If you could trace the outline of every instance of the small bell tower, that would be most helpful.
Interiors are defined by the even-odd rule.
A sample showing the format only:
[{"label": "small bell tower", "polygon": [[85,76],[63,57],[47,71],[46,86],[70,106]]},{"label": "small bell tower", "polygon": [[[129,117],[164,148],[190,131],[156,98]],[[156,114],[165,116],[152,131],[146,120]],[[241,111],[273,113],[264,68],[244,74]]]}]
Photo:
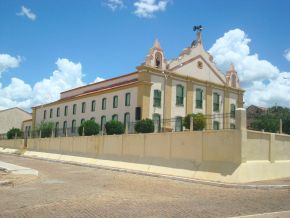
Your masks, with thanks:
[{"label": "small bell tower", "polygon": [[234,88],[240,88],[240,84],[239,79],[237,73],[233,64],[231,64],[229,69],[226,75],[226,77],[227,85]]},{"label": "small bell tower", "polygon": [[166,69],[166,61],[164,55],[163,49],[161,48],[160,43],[158,39],[156,39],[153,46],[150,50],[148,55],[146,56],[145,65],[149,66],[163,70]]}]

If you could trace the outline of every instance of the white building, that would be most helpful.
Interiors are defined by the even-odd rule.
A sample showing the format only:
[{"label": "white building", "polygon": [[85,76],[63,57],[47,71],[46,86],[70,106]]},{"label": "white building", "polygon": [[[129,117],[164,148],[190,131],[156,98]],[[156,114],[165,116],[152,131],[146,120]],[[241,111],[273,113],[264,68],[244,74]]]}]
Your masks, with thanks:
[{"label": "white building", "polygon": [[[213,61],[213,57],[203,48],[201,33],[197,32],[197,40],[193,42],[191,46],[183,50],[179,56],[173,60],[166,60],[164,52],[157,39],[147,56],[144,63],[137,67],[137,71],[132,73],[100,82],[80,87],[60,93],[60,99],[54,102],[38,106],[33,108],[32,124],[33,128],[37,127],[42,121],[55,123],[55,127],[63,129],[70,128],[74,131],[76,127],[80,125],[83,120],[94,119],[102,126],[107,120],[116,119],[125,123],[132,122],[144,118],[152,118],[160,122],[160,127],[170,131],[179,128],[179,120],[188,114],[193,113],[202,113],[211,117],[207,122],[207,129],[231,128],[235,125],[234,112],[237,107],[243,107],[243,95],[244,91],[240,87],[237,73],[232,64],[226,75],[220,72]],[[162,122],[162,120],[168,120],[174,118],[178,122]]]}]

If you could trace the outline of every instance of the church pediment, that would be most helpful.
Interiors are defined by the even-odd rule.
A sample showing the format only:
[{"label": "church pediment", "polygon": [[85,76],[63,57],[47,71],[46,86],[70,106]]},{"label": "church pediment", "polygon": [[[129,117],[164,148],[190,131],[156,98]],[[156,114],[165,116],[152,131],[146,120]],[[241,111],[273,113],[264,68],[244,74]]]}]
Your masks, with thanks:
[{"label": "church pediment", "polygon": [[226,80],[225,75],[218,70],[215,65],[213,61],[212,56],[202,49],[202,45],[198,45],[197,47],[189,48],[185,49],[178,58],[172,61],[168,65],[168,69],[178,74],[195,78],[202,80],[208,81],[219,84],[224,85],[226,84]]}]

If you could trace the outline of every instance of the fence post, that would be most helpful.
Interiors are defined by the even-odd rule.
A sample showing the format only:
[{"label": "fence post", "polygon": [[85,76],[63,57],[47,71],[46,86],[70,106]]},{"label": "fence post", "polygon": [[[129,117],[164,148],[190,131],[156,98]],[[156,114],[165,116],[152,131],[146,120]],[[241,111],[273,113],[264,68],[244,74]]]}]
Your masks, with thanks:
[{"label": "fence post", "polygon": [[125,124],[125,134],[128,134],[128,124],[129,123]]},{"label": "fence post", "polygon": [[82,136],[84,136],[85,135],[84,130],[84,126],[82,129]]},{"label": "fence post", "polygon": [[17,139],[17,133],[15,133],[15,138],[13,139]]},{"label": "fence post", "polygon": [[54,136],[54,132],[53,127],[51,133],[51,138],[55,137]]},{"label": "fence post", "polygon": [[280,129],[279,133],[282,134],[283,133],[282,129],[283,123],[282,124],[282,119],[280,119]]},{"label": "fence post", "polygon": [[67,127],[65,130],[65,137],[67,137]]},{"label": "fence post", "polygon": [[193,118],[194,117],[190,116],[190,131],[193,131]]},{"label": "fence post", "polygon": [[240,130],[246,129],[247,128],[246,115],[246,110],[243,108],[239,108],[237,109],[236,110],[236,128]]},{"label": "fence post", "polygon": [[42,134],[41,129],[40,131],[39,138],[41,138]]}]

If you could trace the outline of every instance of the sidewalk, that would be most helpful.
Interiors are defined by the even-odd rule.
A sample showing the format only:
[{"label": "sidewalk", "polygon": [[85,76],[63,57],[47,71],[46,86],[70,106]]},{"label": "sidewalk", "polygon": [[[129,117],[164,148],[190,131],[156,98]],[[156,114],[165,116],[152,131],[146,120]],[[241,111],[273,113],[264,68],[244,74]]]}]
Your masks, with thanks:
[{"label": "sidewalk", "polygon": [[21,156],[24,157],[40,159],[71,164],[98,168],[116,171],[131,173],[148,176],[161,177],[174,180],[210,185],[221,187],[235,188],[248,189],[290,189],[290,178],[282,180],[279,184],[279,180],[267,181],[260,182],[239,184],[235,183],[227,183],[204,180],[195,179],[191,178],[193,173],[191,170],[179,169],[153,165],[148,164],[144,164],[125,162],[83,157],[40,152],[30,151],[21,152],[17,149],[4,149],[0,146],[0,153],[8,154],[13,155],[18,155],[22,152]]},{"label": "sidewalk", "polygon": [[31,175],[38,176],[38,171],[33,169],[20,166],[4,162],[0,161],[0,169],[2,169],[9,173],[13,174],[24,175]]}]

